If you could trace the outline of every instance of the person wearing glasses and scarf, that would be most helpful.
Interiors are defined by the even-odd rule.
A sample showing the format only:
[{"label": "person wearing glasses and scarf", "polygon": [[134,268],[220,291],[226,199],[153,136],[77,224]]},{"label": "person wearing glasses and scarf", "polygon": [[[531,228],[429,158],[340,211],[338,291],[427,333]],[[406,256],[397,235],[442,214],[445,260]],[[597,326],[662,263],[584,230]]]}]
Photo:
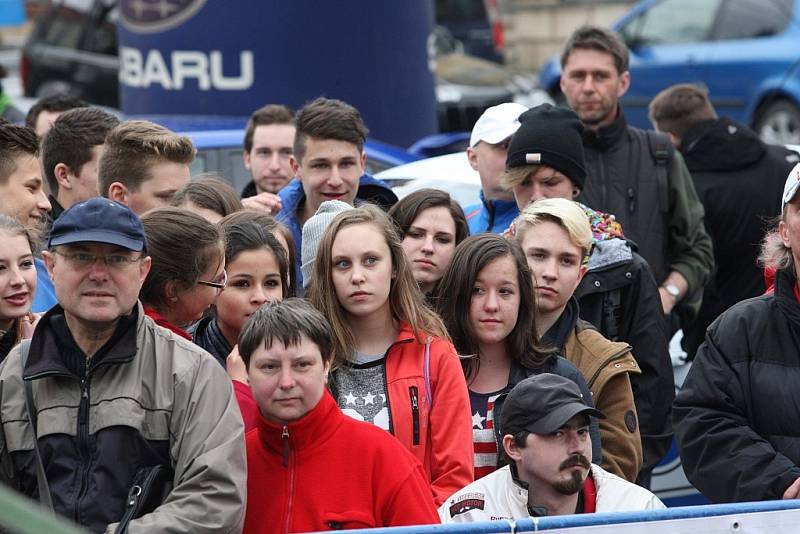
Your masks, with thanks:
[{"label": "person wearing glasses and scarf", "polygon": [[150,272],[143,285],[139,295],[146,314],[160,326],[167,328],[187,339],[192,339],[187,329],[202,318],[204,314],[214,303],[227,281],[223,240],[217,227],[198,215],[180,208],[166,207],[149,211],[141,217],[147,237],[152,264]]}]

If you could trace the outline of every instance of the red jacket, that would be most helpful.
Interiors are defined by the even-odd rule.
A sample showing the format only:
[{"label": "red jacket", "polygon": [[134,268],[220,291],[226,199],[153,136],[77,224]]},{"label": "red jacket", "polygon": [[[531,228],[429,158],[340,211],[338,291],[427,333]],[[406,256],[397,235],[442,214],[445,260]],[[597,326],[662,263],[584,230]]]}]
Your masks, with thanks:
[{"label": "red jacket", "polygon": [[260,411],[254,400],[250,386],[238,380],[232,380],[235,394],[245,426],[245,432],[257,427]]},{"label": "red jacket", "polygon": [[[426,391],[426,382],[424,374],[425,346],[416,341],[408,324],[403,323],[397,338],[386,354],[386,377],[392,434],[420,460],[431,484],[437,506],[454,493],[473,481],[473,456],[471,410],[468,391],[462,368],[452,343],[433,336],[430,346],[429,374],[433,405],[432,409]],[[416,397],[417,410],[411,397]]]},{"label": "red jacket", "polygon": [[266,420],[259,415],[258,426],[246,434],[248,473],[248,500],[244,529],[245,534],[280,533],[427,524],[438,524],[439,520],[430,490],[419,462],[388,434],[372,424],[357,421],[344,415],[330,394],[326,391],[317,406],[299,420],[284,426]]}]

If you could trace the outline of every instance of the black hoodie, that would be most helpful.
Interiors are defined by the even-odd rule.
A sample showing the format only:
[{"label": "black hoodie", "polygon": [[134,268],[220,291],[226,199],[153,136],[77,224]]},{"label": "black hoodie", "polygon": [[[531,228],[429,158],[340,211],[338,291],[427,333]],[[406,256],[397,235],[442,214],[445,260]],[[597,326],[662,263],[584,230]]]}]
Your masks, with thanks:
[{"label": "black hoodie", "polygon": [[705,224],[713,242],[716,271],[705,289],[703,302],[697,321],[684,329],[686,351],[692,356],[703,339],[707,326],[723,311],[735,303],[760,294],[765,290],[762,274],[756,263],[760,244],[770,219],[778,216],[784,182],[790,170],[798,161],[797,154],[783,147],[764,144],[750,128],[725,118],[702,121],[686,132],[679,148],[692,175],[698,195],[705,209]]}]

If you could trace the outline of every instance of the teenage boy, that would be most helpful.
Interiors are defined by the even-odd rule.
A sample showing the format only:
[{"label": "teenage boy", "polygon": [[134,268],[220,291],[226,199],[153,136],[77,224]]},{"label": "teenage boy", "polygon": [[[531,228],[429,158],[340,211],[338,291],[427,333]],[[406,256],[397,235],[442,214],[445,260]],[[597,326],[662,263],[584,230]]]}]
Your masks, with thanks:
[{"label": "teenage boy", "polygon": [[79,202],[98,196],[97,178],[100,156],[104,146],[106,136],[120,122],[116,117],[97,107],[83,107],[64,112],[55,121],[42,142],[42,163],[46,180],[50,190],[49,200],[52,206],[51,219],[57,219],[64,210]]},{"label": "teenage boy", "polygon": [[[35,132],[29,128],[15,125],[0,118],[0,213],[4,214],[16,219],[25,226],[32,230],[37,241],[41,238],[46,222],[47,213],[52,209],[44,189],[39,157],[39,144]],[[37,274],[37,288],[32,305],[32,312],[44,312],[56,303],[55,291],[42,259],[34,258]]]},{"label": "teenage boy", "polygon": [[167,206],[176,192],[190,181],[190,165],[196,153],[191,140],[152,122],[140,120],[122,122],[108,134],[99,166],[98,177],[98,194],[129,206],[138,216],[153,208]]},{"label": "teenage boy", "polygon": [[573,294],[587,270],[587,264],[593,241],[589,220],[583,208],[573,201],[556,198],[540,200],[528,206],[514,222],[514,238],[521,246],[531,269],[536,290],[536,323],[538,334],[544,345],[559,348],[565,357],[579,368],[586,378],[594,403],[607,417],[599,422],[603,451],[601,467],[633,483],[636,479],[642,462],[642,447],[630,378],[641,373],[628,343],[608,341],[589,323],[579,318],[579,304]]},{"label": "teenage boy", "polygon": [[[574,293],[580,305],[580,317],[596,326],[604,337],[612,341],[624,341],[630,345],[643,374],[631,376],[644,452],[644,461],[638,481],[646,486],[650,472],[666,453],[671,442],[670,410],[675,391],[665,323],[657,287],[647,262],[635,252],[625,238],[622,228],[613,215],[588,209],[594,245],[588,261],[586,273]],[[503,181],[513,192],[520,211],[540,198],[561,198],[572,200],[580,194],[587,180],[581,136],[584,127],[575,113],[566,109],[545,104],[531,109],[520,116],[521,126],[512,138]]]},{"label": "teenage boy", "polygon": [[592,463],[591,439],[589,435],[590,417],[604,418],[603,413],[586,405],[577,386],[569,379],[550,373],[543,373],[528,378],[516,385],[508,395],[501,414],[502,446],[510,464],[470,484],[449,498],[438,510],[443,523],[458,523],[506,519],[511,520],[540,516],[660,509],[665,507],[660,500],[646,489],[626,481]]},{"label": "teenage boy", "polygon": [[69,110],[89,106],[86,102],[76,97],[63,94],[56,94],[39,99],[29,110],[25,118],[25,125],[35,131],[38,138],[42,139],[50,129],[57,118],[63,113]]},{"label": "teenage boy", "polygon": [[239,352],[247,367],[249,380],[260,415],[257,427],[246,434],[248,469],[248,501],[244,533],[281,532],[300,532],[439,523],[431,491],[419,461],[390,434],[374,425],[345,416],[327,389],[332,354],[333,334],[326,318],[303,299],[267,302],[252,315],[240,336]]},{"label": "teenage boy", "polygon": [[[302,246],[302,225],[315,214],[321,203],[327,200],[338,200],[354,206],[358,201],[370,201],[387,210],[397,201],[397,197],[386,184],[365,173],[366,156],[364,146],[368,132],[358,109],[342,101],[319,97],[299,110],[296,117],[296,129],[291,166],[297,179],[292,181],[280,191],[281,209],[276,218],[288,226],[293,234],[297,258],[301,258]],[[295,272],[297,282],[295,287],[302,287],[302,275],[298,266]]]}]

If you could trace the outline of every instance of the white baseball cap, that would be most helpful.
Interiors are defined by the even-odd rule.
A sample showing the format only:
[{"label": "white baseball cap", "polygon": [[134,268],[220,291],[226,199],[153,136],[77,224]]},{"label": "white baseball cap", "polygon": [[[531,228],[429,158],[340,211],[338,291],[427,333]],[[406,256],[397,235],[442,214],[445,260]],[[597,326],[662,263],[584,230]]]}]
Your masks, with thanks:
[{"label": "white baseball cap", "polygon": [[504,103],[486,109],[475,124],[471,133],[470,142],[470,148],[475,146],[482,141],[492,144],[497,144],[514,134],[520,126],[519,116],[528,109],[521,104],[515,103]]},{"label": "white baseball cap", "polygon": [[798,163],[789,173],[786,179],[782,197],[781,212],[785,207],[785,205],[793,200],[800,186],[800,163]]}]

